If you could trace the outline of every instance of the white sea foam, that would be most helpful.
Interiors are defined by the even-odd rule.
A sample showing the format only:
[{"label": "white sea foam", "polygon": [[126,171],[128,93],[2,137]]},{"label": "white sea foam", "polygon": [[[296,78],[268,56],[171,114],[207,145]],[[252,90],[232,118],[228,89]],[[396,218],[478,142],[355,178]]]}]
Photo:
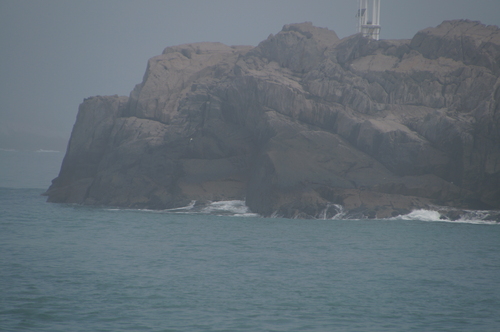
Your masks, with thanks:
[{"label": "white sea foam", "polygon": [[187,206],[163,210],[143,209],[114,208],[107,208],[106,211],[127,211],[125,210],[152,213],[164,213],[187,214],[209,214],[223,216],[221,215],[243,217],[258,217],[261,215],[250,212],[249,208],[245,205],[245,201],[239,200],[210,202],[209,204],[202,207],[196,205],[196,200],[192,200]]},{"label": "white sea foam", "polygon": [[165,210],[162,211],[173,212],[188,212],[192,210],[195,206],[196,202],[196,200],[192,200],[187,206],[183,207],[174,208]]},{"label": "white sea foam", "polygon": [[487,220],[491,213],[491,211],[483,210],[466,210],[464,214],[462,215],[460,219],[456,220],[446,220],[444,221],[460,223],[481,224],[489,224],[493,225],[496,224],[500,225],[497,221],[493,220]]},{"label": "white sea foam", "polygon": [[231,200],[229,201],[220,201],[212,202],[201,210],[202,213],[221,215],[225,215],[244,216],[248,217],[249,216],[257,216],[259,214],[251,213],[248,207],[246,206],[245,201],[239,200]]},{"label": "white sea foam", "polygon": [[269,218],[282,218],[282,215],[278,214],[278,210],[275,211],[271,214]]},{"label": "white sea foam", "polygon": [[462,219],[454,220],[441,220],[445,222],[456,223],[462,223],[475,224],[494,225],[500,225],[500,223],[495,222],[497,221],[489,220],[480,220],[470,219],[466,219],[460,218]]},{"label": "white sea foam", "polygon": [[[249,217],[259,217],[259,214],[251,212],[243,200],[219,201],[212,202],[202,207],[196,206],[196,201],[192,200],[188,206],[163,210],[139,209],[131,209],[129,210],[135,211],[155,213],[208,214],[222,216]],[[388,218],[388,220],[408,220],[434,222],[465,223],[474,224],[500,225],[500,223],[494,220],[487,220],[492,211],[470,210],[466,210],[460,219],[452,220],[435,210],[418,209],[404,215]],[[342,205],[332,204],[318,215],[317,219],[340,220],[345,219],[348,214],[344,209]],[[269,218],[283,218],[276,210]],[[107,208],[108,211],[122,211],[130,209],[111,208]],[[336,214],[332,216],[333,208]]]},{"label": "white sea foam", "polygon": [[52,150],[38,149],[40,150],[36,150],[35,152],[40,153],[57,153],[61,152],[56,150]]},{"label": "white sea foam", "polygon": [[443,219],[441,219],[441,215],[439,212],[431,210],[419,209],[413,211],[406,215],[398,216],[390,219],[414,220],[427,221],[443,221]]},{"label": "white sea foam", "polygon": [[460,219],[452,220],[437,211],[433,210],[418,209],[420,210],[415,210],[406,215],[399,216],[389,219],[398,220],[407,220],[430,221],[448,222],[455,223],[484,224],[489,224],[493,225],[496,224],[500,224],[494,220],[487,220],[486,218],[490,216],[491,211],[472,210],[468,210],[462,215]]},{"label": "white sea foam", "polygon": [[[337,220],[342,219],[345,217],[346,213],[342,205],[338,204],[328,204],[324,210],[317,216],[318,219],[327,220],[325,219],[330,219]],[[336,213],[332,217],[332,212]]]},{"label": "white sea foam", "polygon": [[334,204],[335,208],[337,209],[338,213],[331,218],[332,219],[338,220],[339,219],[343,219],[345,217],[346,213],[346,212],[343,207],[343,206],[338,204]]},{"label": "white sea foam", "polygon": [[[142,212],[155,213],[159,213],[163,212],[161,210],[145,209],[124,208],[123,208],[107,208],[103,209],[106,211],[117,212],[127,211],[134,212]],[[81,206],[77,204],[75,204],[78,206]]]}]

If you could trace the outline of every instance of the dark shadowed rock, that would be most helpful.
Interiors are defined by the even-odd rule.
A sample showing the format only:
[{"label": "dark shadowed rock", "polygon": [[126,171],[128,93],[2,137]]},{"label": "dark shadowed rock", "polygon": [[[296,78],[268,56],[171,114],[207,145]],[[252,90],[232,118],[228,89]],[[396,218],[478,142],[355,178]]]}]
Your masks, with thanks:
[{"label": "dark shadowed rock", "polygon": [[[275,215],[297,218],[329,218],[342,211],[346,217],[384,218],[438,205],[467,209],[500,209],[500,33],[498,28],[469,21],[448,21],[435,28],[424,29],[411,40],[368,40],[359,34],[339,40],[334,32],[308,23],[285,25],[282,31],[253,48],[245,46],[232,47],[217,43],[198,43],[165,48],[164,53],[149,60],[143,82],[135,87],[129,97],[95,97],[85,100],[81,106],[61,171],[47,192],[49,201],[162,209],[188,205],[192,200],[205,201],[244,199],[251,210],[266,216]],[[463,210],[447,213],[453,218]]]},{"label": "dark shadowed rock", "polygon": [[440,57],[450,58],[467,64],[486,67],[498,74],[500,70],[500,32],[497,26],[485,26],[478,21],[462,20],[456,20],[454,21],[445,21],[436,28],[429,28],[421,31],[415,35],[411,42],[410,47],[418,51],[425,57],[431,59],[436,59]]}]

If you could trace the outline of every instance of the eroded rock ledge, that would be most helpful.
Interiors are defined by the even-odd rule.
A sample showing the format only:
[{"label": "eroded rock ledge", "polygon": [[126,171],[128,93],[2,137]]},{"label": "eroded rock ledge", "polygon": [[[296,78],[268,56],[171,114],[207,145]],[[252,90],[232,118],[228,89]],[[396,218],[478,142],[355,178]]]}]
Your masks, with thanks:
[{"label": "eroded rock ledge", "polygon": [[192,200],[203,201],[245,199],[251,211],[264,215],[305,218],[333,215],[337,211],[327,208],[339,203],[353,216],[384,218],[435,205],[469,209],[500,209],[500,31],[498,27],[462,20],[444,22],[437,27],[419,31],[412,40],[371,40],[355,35],[340,40],[333,31],[315,27],[308,23],[286,25],[280,33],[270,36],[256,47],[228,46],[218,43],[197,43],[165,48],[163,54],[150,59],[142,83],[135,87],[129,97],[111,96],[87,98],[81,105],[60,173],[46,193],[49,201],[140,208],[165,209],[188,205]]}]

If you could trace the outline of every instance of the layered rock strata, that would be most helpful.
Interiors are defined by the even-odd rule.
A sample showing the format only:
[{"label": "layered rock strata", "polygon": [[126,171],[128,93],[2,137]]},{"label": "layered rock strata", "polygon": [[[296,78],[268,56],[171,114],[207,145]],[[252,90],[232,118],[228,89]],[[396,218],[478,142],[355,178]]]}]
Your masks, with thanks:
[{"label": "layered rock strata", "polygon": [[351,217],[383,218],[406,213],[414,209],[444,206],[466,209],[500,209],[500,31],[498,27],[463,20],[444,22],[437,27],[419,31],[412,40],[369,40],[358,34],[340,40],[335,32],[306,23],[286,25],[280,33],[270,36],[256,47],[228,46],[218,43],[197,43],[166,48],[162,54],[150,59],[142,83],[135,87],[129,97],[109,96],[88,98],[81,105],[60,173],[47,192],[48,201],[139,208],[165,209],[188,205],[192,201],[203,202],[221,200],[244,199],[251,210],[265,216],[276,215],[299,218],[330,217],[339,212],[337,206],[341,204]]}]

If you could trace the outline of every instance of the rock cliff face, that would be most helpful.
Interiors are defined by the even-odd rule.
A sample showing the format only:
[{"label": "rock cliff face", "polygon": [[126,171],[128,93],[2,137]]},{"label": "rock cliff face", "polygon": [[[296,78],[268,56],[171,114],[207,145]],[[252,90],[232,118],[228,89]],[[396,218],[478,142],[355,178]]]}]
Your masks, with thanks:
[{"label": "rock cliff face", "polygon": [[305,218],[333,216],[341,204],[352,217],[388,217],[435,205],[469,209],[500,209],[500,28],[469,21],[445,21],[440,26],[419,31],[412,40],[369,40],[358,34],[340,40],[333,31],[315,27],[308,23],[286,25],[280,33],[270,36],[256,47],[228,46],[218,43],[197,43],[165,48],[163,54],[150,59],[142,83],[135,87],[129,97],[109,96],[88,98],[81,105],[60,173],[47,192],[48,201],[141,208],[165,209],[188,205],[193,200],[200,202],[219,200],[244,199],[252,211],[264,215]]}]

